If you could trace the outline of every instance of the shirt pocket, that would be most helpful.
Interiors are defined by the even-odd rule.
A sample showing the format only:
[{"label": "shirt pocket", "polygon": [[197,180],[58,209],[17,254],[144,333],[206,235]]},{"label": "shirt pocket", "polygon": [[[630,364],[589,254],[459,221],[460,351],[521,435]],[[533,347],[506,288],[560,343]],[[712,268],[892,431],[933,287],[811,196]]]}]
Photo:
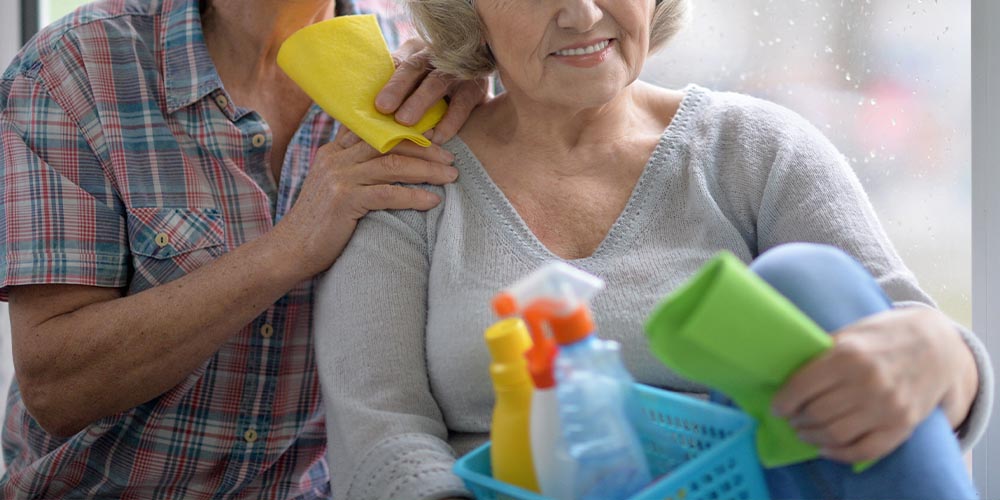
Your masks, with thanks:
[{"label": "shirt pocket", "polygon": [[132,254],[132,268],[130,277],[129,294],[170,282],[212,261],[226,252],[225,237],[225,226],[218,208],[186,208],[136,207],[128,209],[128,225],[129,243]]}]

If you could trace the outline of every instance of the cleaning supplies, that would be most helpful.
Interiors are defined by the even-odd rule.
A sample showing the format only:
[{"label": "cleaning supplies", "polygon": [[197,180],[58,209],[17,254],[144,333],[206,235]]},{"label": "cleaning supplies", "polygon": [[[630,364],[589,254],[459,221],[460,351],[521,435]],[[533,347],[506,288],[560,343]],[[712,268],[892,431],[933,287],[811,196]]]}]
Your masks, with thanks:
[{"label": "cleaning supplies", "polygon": [[646,329],[653,354],[679,374],[722,391],[758,421],[757,446],[762,463],[767,467],[787,465],[818,457],[818,449],[800,439],[786,420],[771,414],[771,401],[786,379],[802,365],[832,346],[832,340],[818,325],[751,271],[731,253],[721,252],[710,261],[688,282],[666,298],[647,320]]},{"label": "cleaning supplies", "polygon": [[432,143],[422,134],[435,126],[445,114],[448,105],[442,100],[437,102],[415,126],[407,126],[397,123],[393,116],[381,114],[375,107],[375,98],[396,69],[374,14],[353,16],[342,16],[308,26],[294,33],[282,44],[277,56],[278,66],[325,111],[381,153],[386,153],[404,139],[426,147]]},{"label": "cleaning supplies", "polygon": [[621,363],[618,343],[599,339],[596,334],[587,302],[604,287],[600,279],[560,262],[552,262],[545,265],[497,297],[493,305],[498,312],[519,311],[535,337],[551,335],[560,346],[555,362],[555,386],[561,441],[555,445],[556,457],[563,456],[572,462],[572,473],[557,479],[572,486],[572,498],[610,500],[626,498],[640,490],[652,481],[642,448],[625,412],[626,401],[631,395],[633,380]]},{"label": "cleaning supplies", "polygon": [[[558,500],[572,500],[575,468],[567,453],[560,453],[556,450],[564,450],[555,385],[554,365],[558,350],[553,340],[538,330],[532,332],[532,345],[525,355],[529,372],[534,386],[531,403],[530,434],[531,455],[540,492],[546,497]],[[516,312],[504,309],[504,303],[501,299],[495,303],[496,312],[503,317]]]},{"label": "cleaning supplies", "polygon": [[491,429],[491,459],[494,477],[504,482],[537,492],[538,488],[532,457],[530,433],[530,422],[533,387],[526,368],[525,353],[532,344],[523,321],[518,318],[508,318],[498,322],[485,331],[485,339],[492,358],[490,369],[496,396]]},{"label": "cleaning supplies", "polygon": [[646,328],[655,354],[678,373],[721,390],[758,420],[758,449],[772,494],[777,498],[829,498],[860,499],[886,497],[913,500],[941,498],[975,499],[977,494],[964,468],[957,441],[940,408],[933,411],[898,449],[875,462],[844,464],[821,458],[811,445],[800,442],[789,425],[769,412],[770,400],[789,375],[833,344],[828,335],[868,316],[892,309],[892,303],[866,269],[839,249],[822,245],[798,243],[772,248],[747,267],[731,254],[721,254],[708,263],[694,278],[665,300],[650,318]]}]

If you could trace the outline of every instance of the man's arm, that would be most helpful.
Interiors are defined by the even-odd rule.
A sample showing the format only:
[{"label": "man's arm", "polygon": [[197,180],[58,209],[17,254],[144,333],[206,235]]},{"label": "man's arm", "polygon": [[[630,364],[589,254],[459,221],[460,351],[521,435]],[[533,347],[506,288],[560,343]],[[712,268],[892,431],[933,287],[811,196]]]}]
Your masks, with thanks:
[{"label": "man's arm", "polygon": [[121,290],[69,285],[32,285],[10,288],[13,347],[18,381],[28,411],[50,434],[71,435],[95,421],[149,401],[185,379],[235,333],[296,284],[328,268],[346,245],[359,219],[371,210],[394,209],[426,210],[438,204],[439,197],[426,191],[392,184],[444,184],[457,178],[448,153],[437,146],[424,148],[404,142],[385,157],[363,142],[343,149],[336,140],[320,150],[294,207],[271,232],[170,283],[123,298]]},{"label": "man's arm", "polygon": [[140,405],[180,383],[219,349],[227,340],[295,285],[302,275],[287,267],[289,261],[262,239],[243,246],[178,280],[123,298],[123,290],[73,285],[32,285],[10,288],[10,309],[15,367],[24,403],[42,428],[58,436],[70,436],[98,419]]}]

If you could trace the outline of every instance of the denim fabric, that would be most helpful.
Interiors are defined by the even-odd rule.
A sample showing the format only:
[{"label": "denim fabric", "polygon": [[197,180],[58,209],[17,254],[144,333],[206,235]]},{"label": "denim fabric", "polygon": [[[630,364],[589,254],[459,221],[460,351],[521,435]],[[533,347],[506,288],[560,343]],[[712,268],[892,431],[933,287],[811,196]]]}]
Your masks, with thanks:
[{"label": "denim fabric", "polygon": [[[978,495],[964,464],[957,440],[940,407],[920,424],[905,443],[862,473],[853,473],[851,465],[822,459],[766,470],[765,474],[773,499],[864,499],[889,498],[901,500],[977,499]],[[797,243],[780,246],[764,253],[751,264],[751,269],[820,325],[826,331],[832,333],[867,316],[890,309],[892,304],[872,277],[857,261],[838,249],[823,245]]]}]

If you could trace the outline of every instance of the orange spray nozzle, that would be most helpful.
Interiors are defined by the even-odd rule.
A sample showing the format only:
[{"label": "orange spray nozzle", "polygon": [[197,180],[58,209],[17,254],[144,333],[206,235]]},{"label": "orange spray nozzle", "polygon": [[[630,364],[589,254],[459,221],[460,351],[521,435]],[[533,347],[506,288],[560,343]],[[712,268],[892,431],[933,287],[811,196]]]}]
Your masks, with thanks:
[{"label": "orange spray nozzle", "polygon": [[586,302],[605,286],[602,280],[565,263],[554,261],[544,265],[514,285],[496,295],[492,302],[493,309],[501,318],[520,314],[527,325],[534,345],[526,354],[530,372],[538,388],[550,387],[555,384],[552,371],[555,356],[558,351],[557,343],[561,345],[572,344],[587,337],[594,329],[594,323]]}]

